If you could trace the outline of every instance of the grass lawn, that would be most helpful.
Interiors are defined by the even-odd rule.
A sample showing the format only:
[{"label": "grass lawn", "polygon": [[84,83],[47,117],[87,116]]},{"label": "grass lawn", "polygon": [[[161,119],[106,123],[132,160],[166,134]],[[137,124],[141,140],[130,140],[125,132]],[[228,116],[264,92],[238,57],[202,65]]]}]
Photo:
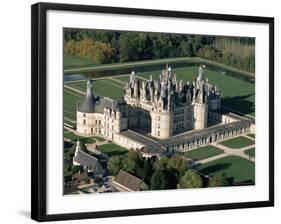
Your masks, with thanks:
[{"label": "grass lawn", "polygon": [[229,140],[226,140],[218,143],[221,144],[230,148],[240,148],[245,147],[256,143],[253,140],[240,136],[239,137],[233,138]]},{"label": "grass lawn", "polygon": [[126,84],[124,83],[129,81],[129,75],[123,75],[125,76],[121,76],[115,77],[113,78],[123,82],[124,84]]},{"label": "grass lawn", "polygon": [[240,185],[249,183],[254,184],[255,182],[255,163],[247,160],[243,158],[236,156],[228,156],[223,158],[207,163],[201,165],[196,168],[199,172],[208,175],[213,175],[219,173],[225,173],[227,177],[232,179],[233,183],[233,184],[237,185],[242,184]]},{"label": "grass lawn", "polygon": [[86,137],[75,135],[75,134],[71,132],[66,132],[68,133],[64,133],[64,138],[71,139],[69,140],[77,141],[78,139],[83,142],[87,144],[95,143],[96,141],[92,138]]},{"label": "grass lawn", "polygon": [[67,123],[71,124],[72,126],[75,124],[76,120],[76,102],[83,99],[83,95],[77,93],[67,89],[64,89],[64,122]]},{"label": "grass lawn", "polygon": [[206,158],[211,157],[224,153],[223,150],[217,148],[213,146],[205,146],[207,147],[197,148],[199,149],[194,149],[190,151],[184,153],[185,156],[190,158],[194,160],[201,160]]},{"label": "grass lawn", "polygon": [[95,62],[89,59],[87,59],[76,56],[69,54],[64,54],[64,69],[76,67],[81,67],[91,65],[95,65]]},{"label": "grass lawn", "polygon": [[[113,83],[111,79],[107,78],[108,79],[98,80],[94,81],[93,86],[93,91],[96,96],[109,97],[113,99],[121,99],[123,95],[124,88],[121,83]],[[86,81],[83,81],[79,82],[71,83],[70,85],[78,90],[86,92]]]},{"label": "grass lawn", "polygon": [[106,154],[110,156],[123,155],[129,152],[128,151],[128,150],[124,148],[113,143],[110,143],[106,144],[97,146],[97,150],[101,151],[101,152]]},{"label": "grass lawn", "polygon": [[106,141],[105,140],[105,139],[99,136],[94,136],[93,138],[100,142]]},{"label": "grass lawn", "polygon": [[255,157],[255,148],[253,148],[245,150],[245,154],[249,155],[251,157]]},{"label": "grass lawn", "polygon": [[251,134],[248,134],[246,135],[252,138],[255,138],[255,134],[249,133]]}]

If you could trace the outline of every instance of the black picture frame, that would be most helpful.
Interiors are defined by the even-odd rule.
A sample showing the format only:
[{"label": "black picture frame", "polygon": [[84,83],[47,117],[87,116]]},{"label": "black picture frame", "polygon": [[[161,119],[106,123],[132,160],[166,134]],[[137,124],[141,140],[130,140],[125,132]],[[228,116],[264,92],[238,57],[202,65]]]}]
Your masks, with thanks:
[{"label": "black picture frame", "polygon": [[[169,11],[145,9],[111,7],[65,4],[43,3],[32,4],[32,13],[31,22],[32,28],[31,32],[32,40],[31,57],[32,61],[31,68],[32,75],[31,90],[32,101],[31,110],[31,128],[32,126],[31,140],[32,146],[31,163],[31,218],[38,221],[70,220],[79,219],[108,217],[142,215],[199,211],[245,208],[274,206],[274,18],[233,15],[202,13],[175,11]],[[46,129],[47,125],[46,100],[46,34],[46,14],[48,10],[66,11],[94,13],[104,13],[117,14],[146,16],[183,18],[200,19],[222,21],[249,22],[269,24],[269,115],[269,184],[269,200],[252,202],[199,205],[193,206],[164,207],[144,209],[120,210],[78,213],[58,214],[50,215],[46,214]]]}]

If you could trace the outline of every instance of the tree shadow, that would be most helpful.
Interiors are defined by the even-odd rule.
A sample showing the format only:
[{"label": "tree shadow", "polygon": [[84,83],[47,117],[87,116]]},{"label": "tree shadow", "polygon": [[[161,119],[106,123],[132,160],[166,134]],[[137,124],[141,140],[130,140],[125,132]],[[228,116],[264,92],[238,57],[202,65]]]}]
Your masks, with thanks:
[{"label": "tree shadow", "polygon": [[218,172],[222,170],[224,170],[230,167],[233,164],[227,163],[217,163],[219,164],[212,165],[204,168],[198,171],[200,171],[200,172],[208,175],[212,173]]},{"label": "tree shadow", "polygon": [[104,153],[111,157],[112,156],[120,156],[124,155],[128,153],[127,151],[121,151],[115,150],[117,151],[106,152]]},{"label": "tree shadow", "polygon": [[[247,114],[255,112],[255,103],[248,100],[246,99],[254,95],[254,93],[250,93],[252,94],[242,95],[244,96],[227,97],[223,97],[222,100],[222,106],[228,107],[230,108],[241,112]],[[226,110],[227,112],[227,108],[222,110]]]},{"label": "tree shadow", "polygon": [[64,141],[64,149],[69,148],[70,148],[74,145],[73,144],[67,141]]},{"label": "tree shadow", "polygon": [[253,180],[249,179],[239,182],[235,183],[235,185],[239,186],[254,185],[255,185],[255,182]]}]

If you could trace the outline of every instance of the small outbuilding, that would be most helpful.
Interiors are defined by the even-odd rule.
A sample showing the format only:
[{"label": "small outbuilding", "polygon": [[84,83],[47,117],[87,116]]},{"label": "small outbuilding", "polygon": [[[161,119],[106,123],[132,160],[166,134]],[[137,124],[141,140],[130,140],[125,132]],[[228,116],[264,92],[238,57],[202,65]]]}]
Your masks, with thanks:
[{"label": "small outbuilding", "polygon": [[81,150],[80,141],[77,141],[77,144],[74,157],[73,158],[73,164],[76,165],[82,165],[87,171],[91,173],[95,176],[103,176],[105,173],[105,171],[98,160],[98,159],[91,155]]},{"label": "small outbuilding", "polygon": [[128,192],[135,191],[139,191],[148,190],[148,186],[144,183],[144,181],[133,175],[125,171],[121,170],[120,170],[118,174],[115,177],[113,182],[115,186],[118,190]]}]

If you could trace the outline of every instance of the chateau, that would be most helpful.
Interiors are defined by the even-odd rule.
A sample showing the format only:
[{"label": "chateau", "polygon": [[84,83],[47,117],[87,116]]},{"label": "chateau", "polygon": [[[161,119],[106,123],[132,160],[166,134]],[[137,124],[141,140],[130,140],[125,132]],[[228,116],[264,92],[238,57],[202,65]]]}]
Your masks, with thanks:
[{"label": "chateau", "polygon": [[164,152],[171,151],[184,151],[240,134],[249,132],[254,130],[254,124],[249,120],[231,113],[225,114],[220,114],[221,100],[221,94],[219,88],[209,83],[207,78],[203,75],[203,67],[200,66],[197,76],[192,83],[177,80],[176,74],[172,74],[172,68],[167,66],[162,72],[156,80],[151,75],[149,80],[142,79],[138,79],[134,71],[130,74],[129,81],[125,85],[123,100],[114,100],[105,97],[103,98],[94,96],[92,90],[93,82],[89,79],[87,82],[87,90],[85,98],[82,102],[77,104],[77,132],[81,135],[99,135],[120,145],[127,148],[141,149],[145,155],[150,156],[154,154],[158,155]]}]

